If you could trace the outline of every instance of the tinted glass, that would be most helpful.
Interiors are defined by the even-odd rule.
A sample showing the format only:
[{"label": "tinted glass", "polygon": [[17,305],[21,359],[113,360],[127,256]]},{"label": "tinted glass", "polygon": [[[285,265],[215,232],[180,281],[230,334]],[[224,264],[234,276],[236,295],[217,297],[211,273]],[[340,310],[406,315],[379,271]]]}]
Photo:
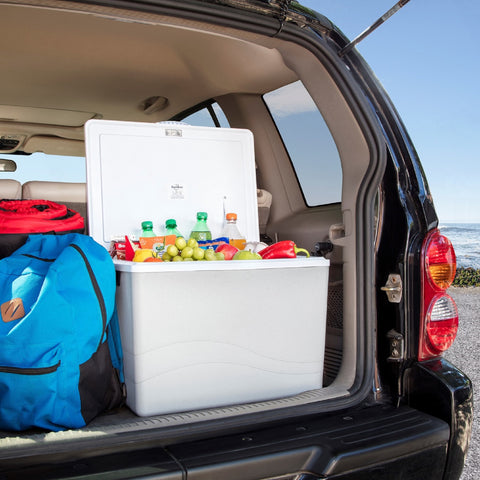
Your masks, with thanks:
[{"label": "tinted glass", "polygon": [[211,106],[211,110],[207,107],[202,108],[182,119],[182,121],[189,124],[189,125],[200,126],[214,127],[218,126],[222,127],[229,128],[229,124],[223,112],[217,103],[213,103]]},{"label": "tinted glass", "polygon": [[14,172],[0,172],[0,179],[6,178],[15,179],[22,183],[33,180],[44,181],[71,182],[86,182],[86,171],[85,158],[68,156],[50,155],[41,152],[37,152],[30,155],[18,155],[0,154],[0,158],[6,158],[15,161],[18,169]]},{"label": "tinted glass", "polygon": [[342,173],[339,154],[332,136],[320,112],[305,88],[301,82],[296,82],[264,95],[264,99],[280,132],[298,178],[307,206],[315,206],[339,202],[341,201]]}]

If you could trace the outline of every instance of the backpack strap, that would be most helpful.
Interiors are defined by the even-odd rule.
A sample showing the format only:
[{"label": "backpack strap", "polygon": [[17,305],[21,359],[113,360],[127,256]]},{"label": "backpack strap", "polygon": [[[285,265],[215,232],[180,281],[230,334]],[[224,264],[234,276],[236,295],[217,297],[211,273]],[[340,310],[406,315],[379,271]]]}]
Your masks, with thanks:
[{"label": "backpack strap", "polygon": [[80,246],[74,243],[70,244],[81,256],[84,262],[88,272],[93,288],[97,298],[100,308],[102,320],[102,331],[97,348],[98,349],[103,342],[105,337],[107,325],[107,313],[106,309],[105,302],[102,292],[87,256]]}]

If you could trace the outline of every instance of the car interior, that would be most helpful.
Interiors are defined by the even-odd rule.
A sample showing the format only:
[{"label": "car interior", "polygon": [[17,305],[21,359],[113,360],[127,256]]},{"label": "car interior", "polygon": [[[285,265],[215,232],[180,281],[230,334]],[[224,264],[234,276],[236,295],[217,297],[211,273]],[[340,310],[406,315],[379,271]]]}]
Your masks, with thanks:
[{"label": "car interior", "polygon": [[[85,156],[84,125],[90,119],[155,122],[177,119],[206,102],[216,102],[233,128],[246,128],[254,133],[260,229],[262,236],[273,241],[291,239],[314,254],[325,255],[330,261],[324,377],[322,389],[272,401],[156,417],[146,422],[125,409],[115,415],[100,416],[87,427],[91,435],[133,429],[151,429],[240,416],[253,412],[270,412],[283,408],[314,404],[348,397],[359,367],[358,279],[357,263],[360,250],[366,259],[373,251],[374,231],[360,240],[358,230],[359,209],[366,209],[365,190],[373,159],[379,155],[375,138],[353,92],[345,87],[334,60],[328,58],[311,44],[308,49],[294,42],[243,30],[160,14],[143,13],[100,6],[89,6],[53,0],[42,2],[42,7],[19,5],[14,0],[0,6],[4,44],[8,43],[8,67],[2,70],[0,97],[0,131],[2,156],[15,160],[18,155],[42,152],[50,155]],[[301,80],[323,117],[338,150],[343,176],[338,202],[308,206],[292,161],[264,100],[264,94]],[[24,182],[3,178],[0,171],[0,197],[11,199],[46,199],[65,204],[87,217],[87,183],[31,180]],[[17,438],[15,446],[26,445],[25,439]],[[33,431],[29,438],[39,438],[44,434]],[[315,152],[321,162],[322,152]],[[365,238],[372,240],[365,246]],[[131,159],[134,164],[142,159]]]}]

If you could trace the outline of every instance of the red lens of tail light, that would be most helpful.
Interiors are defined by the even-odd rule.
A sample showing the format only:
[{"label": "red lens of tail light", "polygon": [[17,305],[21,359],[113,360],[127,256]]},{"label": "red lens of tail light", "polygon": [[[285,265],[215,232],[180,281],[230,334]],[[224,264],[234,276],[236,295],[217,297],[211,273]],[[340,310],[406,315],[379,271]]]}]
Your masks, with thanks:
[{"label": "red lens of tail light", "polygon": [[447,288],[451,285],[454,279],[456,270],[456,259],[454,249],[448,238],[440,234],[439,230],[435,229],[427,235],[422,251],[423,279],[423,316],[420,329],[419,360],[426,360],[440,355],[452,345],[458,331],[458,312],[455,302],[446,292]]},{"label": "red lens of tail light", "polygon": [[425,267],[428,275],[428,280],[432,283],[434,287],[445,290],[451,285],[454,279],[456,270],[456,256],[452,244],[448,238],[440,234],[436,229],[427,240],[426,245]]}]

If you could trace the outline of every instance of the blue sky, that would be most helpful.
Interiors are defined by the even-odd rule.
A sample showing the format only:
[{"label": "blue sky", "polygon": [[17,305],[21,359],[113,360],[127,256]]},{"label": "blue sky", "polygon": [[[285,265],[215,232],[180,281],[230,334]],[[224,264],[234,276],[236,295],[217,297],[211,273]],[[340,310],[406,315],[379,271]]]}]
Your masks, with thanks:
[{"label": "blue sky", "polygon": [[[415,145],[425,171],[434,200],[440,222],[480,222],[480,151],[475,142],[480,133],[480,55],[478,48],[480,41],[477,31],[480,20],[480,0],[412,0],[356,47],[370,65],[394,102]],[[394,5],[398,0],[300,0],[303,5],[314,9],[328,17],[352,40]]]}]

